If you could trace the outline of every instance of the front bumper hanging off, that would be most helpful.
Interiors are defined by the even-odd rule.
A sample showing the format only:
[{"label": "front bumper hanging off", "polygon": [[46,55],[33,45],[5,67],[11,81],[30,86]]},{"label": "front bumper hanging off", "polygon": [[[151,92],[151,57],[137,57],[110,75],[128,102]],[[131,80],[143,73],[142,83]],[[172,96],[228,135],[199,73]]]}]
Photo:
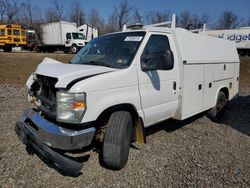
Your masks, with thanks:
[{"label": "front bumper hanging off", "polygon": [[95,128],[93,127],[82,130],[72,130],[61,127],[49,121],[44,118],[37,112],[30,108],[25,111],[16,124],[15,129],[18,136],[23,143],[27,145],[30,145],[37,151],[46,158],[52,161],[63,170],[69,172],[75,173],[80,171],[83,165],[83,164],[68,158],[62,154],[53,149],[67,150],[71,150],[80,149],[86,146],[90,145],[95,133]]}]

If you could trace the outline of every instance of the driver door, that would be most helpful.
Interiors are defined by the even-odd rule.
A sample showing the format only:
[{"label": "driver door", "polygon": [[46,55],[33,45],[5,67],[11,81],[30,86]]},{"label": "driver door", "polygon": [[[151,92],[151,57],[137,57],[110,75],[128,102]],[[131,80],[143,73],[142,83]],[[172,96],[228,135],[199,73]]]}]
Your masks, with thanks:
[{"label": "driver door", "polygon": [[72,42],[73,44],[72,39],[71,33],[66,33],[66,37],[65,46],[68,47],[72,46]]},{"label": "driver door", "polygon": [[[141,99],[141,104],[144,114],[144,121],[145,127],[155,123],[174,116],[178,106],[179,84],[179,68],[177,62],[176,50],[175,50],[172,36],[168,37],[169,36],[165,34],[153,33],[148,37],[148,40],[144,48],[140,58],[140,62],[138,66],[139,86],[140,93]],[[158,64],[161,62],[156,58],[152,58],[151,60],[146,62],[143,60],[145,56],[150,57],[156,57],[161,55],[165,50],[172,50],[174,58],[174,66],[169,70],[158,70],[157,67],[161,67],[152,64]],[[149,66],[156,67],[156,69],[148,71],[142,70],[146,63],[148,62],[152,65],[146,65]]]}]

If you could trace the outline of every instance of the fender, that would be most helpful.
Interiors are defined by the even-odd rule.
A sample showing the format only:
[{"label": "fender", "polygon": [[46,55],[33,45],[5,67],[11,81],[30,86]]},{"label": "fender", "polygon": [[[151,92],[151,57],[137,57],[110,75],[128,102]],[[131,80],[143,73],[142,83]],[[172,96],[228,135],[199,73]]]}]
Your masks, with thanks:
[{"label": "fender", "polygon": [[227,93],[225,93],[227,97],[228,100],[229,98],[229,90],[227,85],[223,85],[221,86],[217,89],[214,101],[214,107],[216,105],[217,101],[217,99],[219,92],[223,90],[223,91],[226,90],[227,90]]}]

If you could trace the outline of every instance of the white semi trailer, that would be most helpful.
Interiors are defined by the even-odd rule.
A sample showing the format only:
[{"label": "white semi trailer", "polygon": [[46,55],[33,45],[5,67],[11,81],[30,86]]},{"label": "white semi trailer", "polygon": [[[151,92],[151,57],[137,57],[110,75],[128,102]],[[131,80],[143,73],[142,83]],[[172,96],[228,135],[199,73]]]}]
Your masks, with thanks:
[{"label": "white semi trailer", "polygon": [[98,35],[98,29],[95,27],[90,26],[86,24],[79,27],[77,27],[76,23],[74,23],[63,21],[57,21],[59,22],[54,22],[42,24],[40,26],[40,31],[39,35],[40,43],[37,48],[40,51],[49,51],[47,52],[62,51],[76,53],[92,39],[97,37]]},{"label": "white semi trailer", "polygon": [[222,30],[207,30],[205,31],[207,35],[224,39],[228,40],[233,41],[236,43],[237,51],[238,49],[239,54],[243,56],[246,55],[250,56],[250,27],[243,27],[238,29]]},{"label": "white semi trailer", "polygon": [[157,24],[148,26],[137,26],[124,27],[124,31],[103,36],[92,40],[75,55],[70,64],[65,64],[49,58],[45,58],[28,80],[26,84],[29,90],[28,95],[29,101],[34,105],[34,109],[28,108],[20,118],[16,125],[16,132],[25,144],[30,144],[46,157],[50,159],[64,170],[76,172],[81,169],[82,164],[61,154],[58,150],[70,151],[80,149],[86,149],[92,144],[98,142],[102,144],[101,151],[101,158],[106,168],[119,169],[123,168],[128,159],[131,141],[146,142],[145,128],[171,118],[179,120],[183,120],[202,112],[207,111],[210,118],[216,121],[222,116],[227,102],[238,95],[239,79],[239,59],[234,42],[219,39],[201,34],[195,34],[181,28],[175,28],[175,17],[173,16],[171,27],[163,27],[166,23]]}]

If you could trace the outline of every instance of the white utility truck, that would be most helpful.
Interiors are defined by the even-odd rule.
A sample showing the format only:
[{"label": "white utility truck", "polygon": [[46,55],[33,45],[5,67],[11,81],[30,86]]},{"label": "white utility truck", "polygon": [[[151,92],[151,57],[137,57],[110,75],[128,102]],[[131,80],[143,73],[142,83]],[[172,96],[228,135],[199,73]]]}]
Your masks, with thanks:
[{"label": "white utility truck", "polygon": [[[233,42],[199,34],[195,34],[181,28],[175,28],[175,15],[172,22],[168,22],[146,26],[136,25],[124,27],[124,31],[110,34],[92,40],[76,54],[68,65],[46,57],[27,81],[29,101],[35,106],[26,110],[17,123],[15,129],[21,140],[26,144],[30,144],[42,154],[50,159],[64,170],[74,172],[81,169],[82,164],[66,157],[57,151],[85,150],[92,144],[97,142],[102,144],[101,151],[101,156],[105,166],[112,169],[122,169],[127,161],[131,142],[146,143],[145,128],[171,118],[178,120],[183,120],[207,110],[211,119],[216,120],[222,116],[226,102],[237,96],[239,84],[239,59],[236,48]],[[162,27],[167,24],[171,24],[171,27]]]},{"label": "white utility truck", "polygon": [[61,51],[76,53],[91,40],[94,38],[98,37],[98,29],[95,27],[86,24],[81,26],[77,27],[76,23],[69,22],[63,21],[57,21],[59,22],[54,22],[42,24],[40,26],[40,32],[39,37],[40,41],[40,45],[38,45],[37,50],[42,51],[54,52],[55,51]]},{"label": "white utility truck", "polygon": [[250,27],[243,27],[241,28],[236,29],[220,30],[205,30],[201,31],[204,32],[208,35],[214,37],[221,38],[227,40],[233,41],[236,43],[236,47],[238,51],[239,54],[243,56],[247,55],[250,56]]}]

